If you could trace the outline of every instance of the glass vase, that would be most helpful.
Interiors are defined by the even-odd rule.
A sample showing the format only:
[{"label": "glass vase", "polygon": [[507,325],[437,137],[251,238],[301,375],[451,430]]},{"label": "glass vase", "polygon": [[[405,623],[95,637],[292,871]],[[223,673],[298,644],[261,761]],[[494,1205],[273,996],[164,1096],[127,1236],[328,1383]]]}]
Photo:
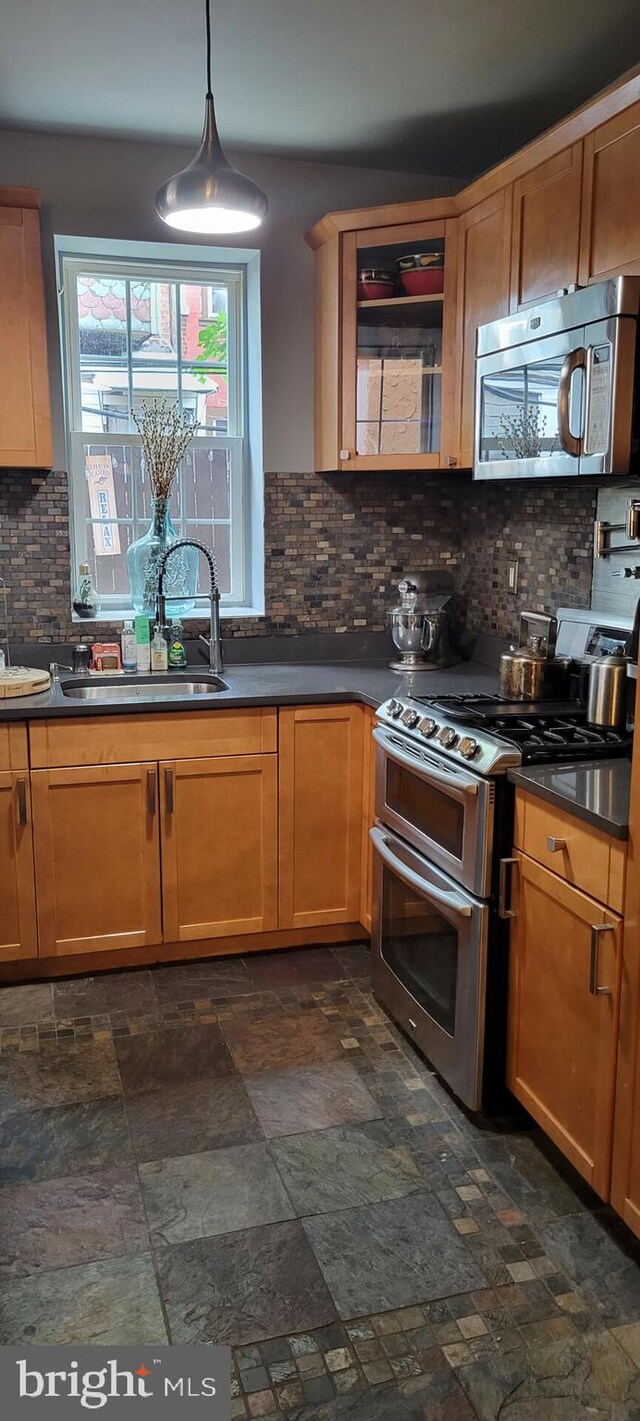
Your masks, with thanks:
[{"label": "glass vase", "polygon": [[[138,612],[152,617],[155,613],[160,564],[167,550],[178,538],[171,517],[168,498],[153,499],[151,521],[146,533],[130,545],[126,556],[133,607]],[[196,549],[189,547],[178,550],[168,561],[163,581],[169,616],[183,615],[194,608],[197,588],[199,556]]]}]

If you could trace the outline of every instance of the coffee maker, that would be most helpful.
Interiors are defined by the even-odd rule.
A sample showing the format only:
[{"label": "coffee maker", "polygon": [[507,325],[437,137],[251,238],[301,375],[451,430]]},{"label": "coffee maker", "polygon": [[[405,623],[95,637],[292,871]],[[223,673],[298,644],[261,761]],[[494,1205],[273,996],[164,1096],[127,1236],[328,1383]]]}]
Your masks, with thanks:
[{"label": "coffee maker", "polygon": [[386,614],[391,637],[400,656],[390,663],[392,669],[401,672],[429,670],[451,666],[458,663],[460,658],[455,649],[451,616],[451,602],[454,590],[452,574],[444,571],[429,570],[422,573],[410,573],[405,575],[398,585],[401,602]]}]

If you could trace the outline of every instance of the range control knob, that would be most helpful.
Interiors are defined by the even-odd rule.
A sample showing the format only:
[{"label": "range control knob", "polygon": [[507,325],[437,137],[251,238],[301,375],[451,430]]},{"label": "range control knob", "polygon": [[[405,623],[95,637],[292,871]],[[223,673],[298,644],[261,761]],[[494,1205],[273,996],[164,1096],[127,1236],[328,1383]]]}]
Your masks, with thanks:
[{"label": "range control knob", "polygon": [[469,760],[473,759],[478,752],[479,748],[477,741],[471,737],[465,736],[460,742],[458,747],[460,755]]},{"label": "range control knob", "polygon": [[401,718],[404,725],[408,728],[412,728],[417,725],[419,718],[419,714],[411,709],[406,709]]},{"label": "range control knob", "polygon": [[433,718],[426,717],[421,720],[418,727],[420,733],[427,738],[432,737],[439,727]]},{"label": "range control knob", "polygon": [[392,701],[389,706],[389,711],[391,715],[396,720],[400,715],[402,711],[402,704],[396,701]]},{"label": "range control knob", "polygon": [[446,748],[452,748],[457,744],[458,736],[454,730],[450,727],[445,726],[440,733],[439,738],[440,743]]}]

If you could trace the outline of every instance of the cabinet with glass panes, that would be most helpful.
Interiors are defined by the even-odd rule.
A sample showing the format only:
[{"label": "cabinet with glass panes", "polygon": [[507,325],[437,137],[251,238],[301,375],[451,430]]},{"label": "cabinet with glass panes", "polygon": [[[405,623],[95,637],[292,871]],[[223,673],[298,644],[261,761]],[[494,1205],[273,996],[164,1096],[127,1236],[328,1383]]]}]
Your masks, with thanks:
[{"label": "cabinet with glass panes", "polygon": [[[317,351],[316,464],[317,469],[432,469],[451,466],[456,463],[453,427],[456,223],[445,220],[341,232],[316,248]],[[335,364],[332,370],[332,341]]]}]

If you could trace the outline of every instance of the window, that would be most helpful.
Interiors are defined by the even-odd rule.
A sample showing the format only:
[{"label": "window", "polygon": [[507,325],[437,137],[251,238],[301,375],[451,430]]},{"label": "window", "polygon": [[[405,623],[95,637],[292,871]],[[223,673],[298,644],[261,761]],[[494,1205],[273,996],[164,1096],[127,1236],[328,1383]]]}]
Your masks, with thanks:
[{"label": "window", "polygon": [[[198,429],[175,478],[170,515],[178,535],[202,540],[215,550],[223,615],[251,615],[263,611],[262,482],[260,380],[259,252],[155,244],[115,243],[57,237],[56,246],[59,281],[74,573],[79,563],[88,562],[100,598],[102,619],[118,618],[131,612],[126,550],[148,529],[151,510],[150,489],[142,458],[141,442],[132,415],[156,400],[176,403]],[[201,565],[195,616],[204,611],[209,572]]]}]

